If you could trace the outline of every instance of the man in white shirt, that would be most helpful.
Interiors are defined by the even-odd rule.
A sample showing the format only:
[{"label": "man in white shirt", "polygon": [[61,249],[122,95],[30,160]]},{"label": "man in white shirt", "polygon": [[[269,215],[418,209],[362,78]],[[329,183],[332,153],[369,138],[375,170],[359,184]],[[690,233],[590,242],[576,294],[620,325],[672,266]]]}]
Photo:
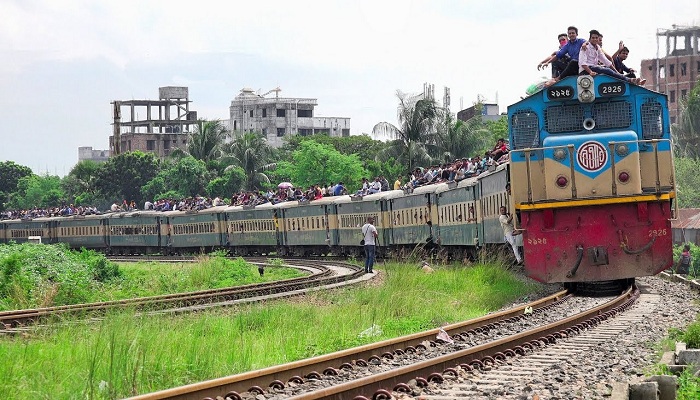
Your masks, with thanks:
[{"label": "man in white shirt", "polygon": [[514,233],[513,216],[508,214],[505,206],[500,206],[500,214],[499,221],[504,232],[504,237],[506,241],[512,247],[516,260],[519,265],[522,261],[518,247],[515,241],[513,234]]},{"label": "man in white shirt", "polygon": [[365,256],[366,256],[365,263],[365,273],[373,273],[373,268],[374,260],[376,252],[376,242],[375,240],[378,236],[378,232],[375,226],[373,225],[374,221],[374,217],[368,217],[366,224],[362,226],[361,230],[363,235]]},{"label": "man in white shirt", "polygon": [[[588,43],[583,45],[579,54],[579,73],[584,71],[593,76],[600,74],[604,74],[638,85],[642,85],[647,82],[645,79],[635,78],[628,78],[611,68],[612,63],[605,55],[600,46],[601,36],[597,30],[591,30]],[[605,67],[597,65],[601,62]]]}]

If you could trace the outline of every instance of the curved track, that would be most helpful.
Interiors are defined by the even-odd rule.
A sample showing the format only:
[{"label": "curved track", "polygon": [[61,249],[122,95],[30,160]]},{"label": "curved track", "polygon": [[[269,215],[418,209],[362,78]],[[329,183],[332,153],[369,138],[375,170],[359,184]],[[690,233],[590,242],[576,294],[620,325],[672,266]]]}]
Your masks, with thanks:
[{"label": "curved track", "polygon": [[[164,295],[103,302],[30,309],[6,311],[0,312],[0,327],[4,327],[0,332],[6,334],[16,332],[19,328],[65,315],[82,315],[93,316],[111,309],[130,307],[141,311],[182,312],[210,307],[218,307],[227,306],[242,301],[256,301],[273,297],[293,296],[314,288],[329,287],[356,282],[365,276],[362,268],[348,263],[336,261],[328,261],[286,260],[283,265],[308,272],[309,276],[259,284]],[[254,264],[266,264],[268,259],[260,258],[245,259]]]}]

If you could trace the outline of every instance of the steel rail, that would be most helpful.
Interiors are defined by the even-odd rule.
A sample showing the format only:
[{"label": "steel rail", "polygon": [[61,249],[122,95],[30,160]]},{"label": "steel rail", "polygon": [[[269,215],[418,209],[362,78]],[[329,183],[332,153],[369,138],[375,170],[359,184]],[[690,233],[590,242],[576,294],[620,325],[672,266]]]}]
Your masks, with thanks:
[{"label": "steel rail", "polygon": [[287,398],[291,400],[336,399],[351,399],[358,400],[388,398],[392,391],[405,392],[410,390],[409,381],[415,379],[418,385],[425,386],[431,381],[442,382],[448,374],[456,376],[459,368],[469,370],[496,364],[496,360],[525,353],[525,349],[531,349],[553,343],[558,339],[589,328],[631,306],[639,296],[639,291],[632,287],[620,296],[606,303],[570,317],[485,344],[476,346],[389,371],[379,373],[315,391]]},{"label": "steel rail", "polygon": [[[258,296],[275,294],[331,284],[356,278],[363,274],[360,267],[345,263],[333,262],[327,264],[342,266],[355,271],[347,276],[337,276],[332,269],[300,260],[288,260],[284,265],[305,270],[311,273],[307,276],[259,284],[245,285],[226,288],[197,291],[193,292],[134,298],[121,300],[30,309],[5,311],[0,312],[0,327],[14,328],[32,323],[55,316],[71,314],[91,314],[117,308],[133,307],[140,310],[147,309],[152,310],[173,307],[184,307],[243,299]],[[252,259],[254,263],[261,263],[256,259]]]},{"label": "steel rail", "polygon": [[[178,387],[132,397],[128,400],[154,400],[165,399],[190,400],[215,399],[219,396],[225,398],[227,394],[239,393],[268,387],[292,380],[299,380],[303,377],[332,373],[336,369],[348,367],[365,360],[385,357],[396,352],[416,348],[426,342],[433,342],[441,329],[437,328],[423,332],[383,341],[294,362]],[[543,310],[569,298],[567,291],[562,291],[555,294],[521,306],[462,322],[441,327],[451,336],[472,330],[477,332],[495,328],[499,322],[522,318],[527,307],[531,307],[535,310]],[[347,399],[353,397],[340,397]]]}]

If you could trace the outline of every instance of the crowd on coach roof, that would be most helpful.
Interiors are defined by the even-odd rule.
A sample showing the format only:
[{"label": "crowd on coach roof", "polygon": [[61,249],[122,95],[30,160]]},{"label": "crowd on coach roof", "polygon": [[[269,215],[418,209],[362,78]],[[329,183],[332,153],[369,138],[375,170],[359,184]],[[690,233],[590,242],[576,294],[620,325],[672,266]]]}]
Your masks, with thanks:
[{"label": "crowd on coach roof", "polygon": [[72,204],[68,205],[64,205],[60,207],[44,208],[35,207],[35,208],[23,210],[9,210],[0,212],[0,220],[4,220],[19,219],[24,220],[37,218],[50,217],[85,215],[98,215],[102,213],[94,206],[75,206]]},{"label": "crowd on coach roof", "polygon": [[[276,204],[288,201],[313,201],[326,197],[346,195],[350,193],[343,182],[325,184],[310,185],[306,191],[292,185],[279,186],[277,190],[257,191],[242,191],[233,195],[228,203],[218,197],[213,198],[197,196],[180,199],[162,199],[154,202],[146,201],[142,210],[166,212],[171,211],[198,211],[218,206],[256,206],[268,203]],[[417,168],[409,175],[406,184],[402,183],[400,175],[391,187],[390,182],[383,176],[376,176],[372,182],[363,177],[362,187],[351,195],[361,196],[393,190],[405,190],[442,182],[457,182],[483,173],[491,166],[507,162],[509,157],[508,142],[504,139],[499,139],[493,149],[485,153],[483,157],[462,158],[448,164],[436,165],[426,168]],[[64,217],[94,215],[99,215],[103,213],[94,206],[75,206],[71,204],[47,209],[37,207],[26,210],[12,210],[0,212],[0,220],[17,219],[31,219],[47,217]],[[106,213],[139,211],[134,201],[124,200],[120,203],[114,202]]]}]

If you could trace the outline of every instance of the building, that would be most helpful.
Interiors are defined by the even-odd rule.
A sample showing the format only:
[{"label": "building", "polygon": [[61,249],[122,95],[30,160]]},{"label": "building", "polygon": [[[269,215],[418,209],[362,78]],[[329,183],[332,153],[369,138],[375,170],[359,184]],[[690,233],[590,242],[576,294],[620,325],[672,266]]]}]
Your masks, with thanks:
[{"label": "building", "polygon": [[[664,93],[668,96],[670,123],[676,123],[681,107],[680,101],[688,95],[695,85],[700,75],[700,57],[698,53],[698,39],[700,35],[700,27],[681,27],[674,25],[672,29],[657,29],[657,55],[655,59],[641,60],[641,77],[647,80],[646,87],[659,92]],[[659,45],[660,38],[665,38],[663,47]],[[662,57],[659,52],[662,49],[666,51]]]},{"label": "building", "polygon": [[[231,103],[230,110],[230,129],[234,131],[263,133],[269,144],[274,147],[282,146],[284,136],[297,134],[301,135],[324,134],[332,136],[350,136],[350,118],[344,117],[316,117],[313,108],[317,106],[317,99],[309,98],[287,98],[279,97],[280,88],[273,89],[262,95],[256,94],[251,88],[243,88]],[[275,97],[264,97],[273,92],[275,93]]]},{"label": "building", "polygon": [[498,104],[482,103],[483,104],[478,104],[460,111],[457,114],[457,119],[465,122],[477,115],[481,115],[483,121],[497,121],[503,116],[499,114],[499,108]]},{"label": "building", "polygon": [[90,160],[97,162],[105,162],[109,159],[110,151],[108,150],[93,150],[93,148],[88,146],[83,147],[78,147],[78,161]]},{"label": "building", "polygon": [[167,157],[174,150],[180,148],[186,148],[188,133],[193,132],[197,123],[197,112],[189,109],[188,87],[159,87],[159,100],[131,100],[113,101],[113,135],[109,137],[110,149],[110,155],[116,155],[128,151],[152,152],[161,158]]}]

